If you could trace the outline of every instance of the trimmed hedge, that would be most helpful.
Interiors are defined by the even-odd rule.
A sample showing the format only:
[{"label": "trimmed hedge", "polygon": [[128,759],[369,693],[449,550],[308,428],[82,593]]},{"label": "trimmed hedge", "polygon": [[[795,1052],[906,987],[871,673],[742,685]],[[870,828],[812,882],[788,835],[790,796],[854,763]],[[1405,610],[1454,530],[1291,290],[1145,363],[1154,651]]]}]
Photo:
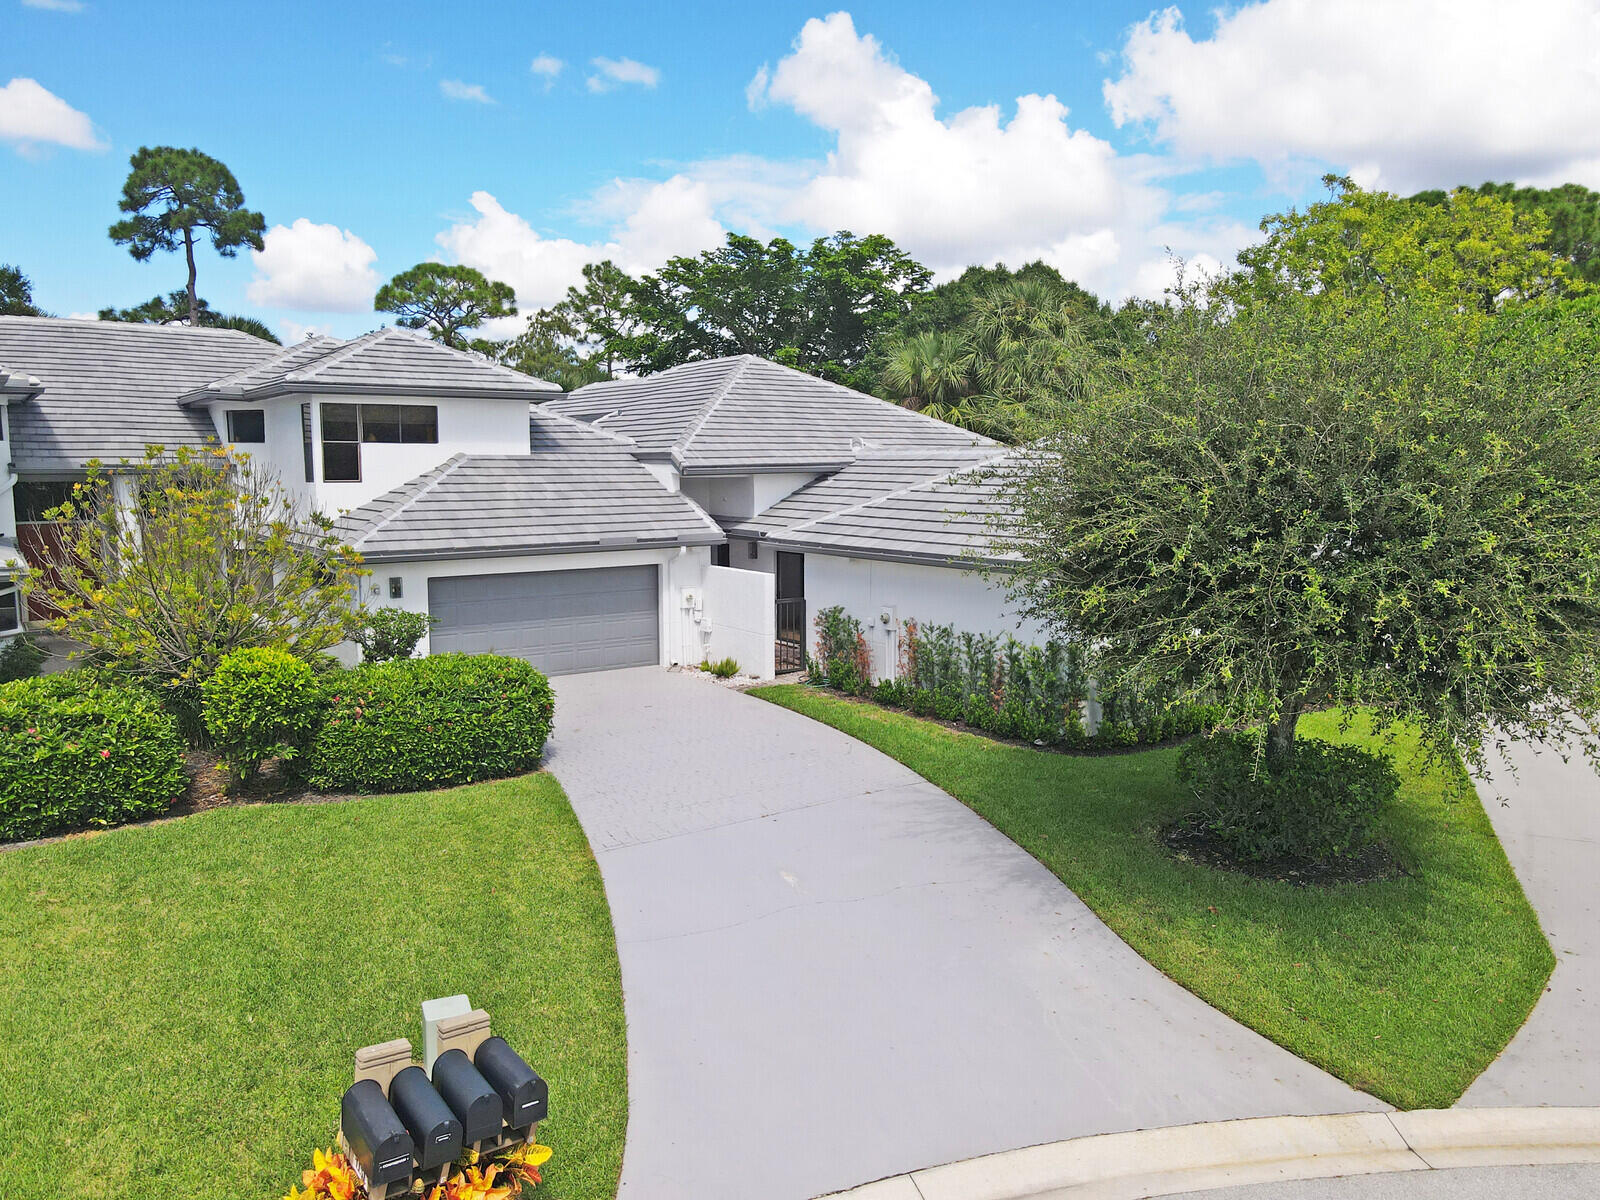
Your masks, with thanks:
[{"label": "trimmed hedge", "polygon": [[236,784],[254,777],[263,761],[273,757],[291,760],[300,753],[317,725],[322,693],[311,665],[283,648],[245,648],[226,655],[202,687],[204,724]]},{"label": "trimmed hedge", "polygon": [[1371,844],[1379,813],[1396,798],[1401,781],[1390,759],[1349,746],[1339,746],[1313,739],[1297,739],[1290,762],[1270,774],[1262,760],[1259,736],[1226,731],[1187,745],[1179,756],[1178,777],[1191,791],[1198,806],[1187,822],[1219,840],[1237,860],[1251,862],[1286,860],[1314,863],[1349,857]]},{"label": "trimmed hedge", "polygon": [[449,654],[360,665],[330,678],[326,718],[304,757],[304,773],[309,782],[322,789],[382,792],[428,789],[518,774],[536,768],[552,724],[554,699],[547,678],[523,660],[495,655]]},{"label": "trimmed hedge", "polygon": [[816,619],[818,657],[809,663],[812,683],[940,720],[959,721],[998,736],[1075,749],[1088,750],[1154,744],[1200,732],[1220,720],[1221,709],[1213,705],[1176,704],[1163,697],[1128,691],[1100,693],[1101,719],[1093,735],[1085,727],[1081,708],[1091,689],[1080,647],[1051,641],[1041,648],[1011,638],[962,632],[949,625],[924,625],[906,620],[896,680],[872,683],[869,649],[860,623],[837,606],[820,611]]},{"label": "trimmed hedge", "polygon": [[110,826],[160,813],[182,794],[186,785],[182,744],[175,721],[145,690],[108,683],[80,670],[15,682],[0,685],[0,841],[39,837],[91,826]]}]

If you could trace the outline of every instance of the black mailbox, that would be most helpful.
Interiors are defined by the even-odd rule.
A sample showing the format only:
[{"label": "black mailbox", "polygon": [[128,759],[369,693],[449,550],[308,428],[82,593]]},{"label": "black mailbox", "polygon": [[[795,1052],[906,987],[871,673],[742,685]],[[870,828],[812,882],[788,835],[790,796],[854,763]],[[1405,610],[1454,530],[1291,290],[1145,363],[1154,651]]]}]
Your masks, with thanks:
[{"label": "black mailbox", "polygon": [[548,1085],[501,1037],[487,1038],[479,1047],[475,1056],[475,1065],[501,1098],[506,1123],[514,1130],[523,1130],[548,1116]]},{"label": "black mailbox", "polygon": [[468,1144],[499,1137],[502,1128],[503,1108],[500,1096],[462,1051],[454,1048],[438,1056],[433,1065],[433,1084],[462,1124],[464,1141]]},{"label": "black mailbox", "polygon": [[460,1156],[463,1146],[463,1126],[430,1082],[421,1067],[411,1066],[399,1072],[391,1082],[389,1095],[392,1105],[415,1143],[417,1163],[422,1170],[428,1171],[452,1161]]},{"label": "black mailbox", "polygon": [[356,1163],[369,1186],[375,1188],[411,1178],[414,1149],[412,1139],[377,1082],[366,1078],[354,1084],[344,1093],[341,1103],[341,1129]]}]

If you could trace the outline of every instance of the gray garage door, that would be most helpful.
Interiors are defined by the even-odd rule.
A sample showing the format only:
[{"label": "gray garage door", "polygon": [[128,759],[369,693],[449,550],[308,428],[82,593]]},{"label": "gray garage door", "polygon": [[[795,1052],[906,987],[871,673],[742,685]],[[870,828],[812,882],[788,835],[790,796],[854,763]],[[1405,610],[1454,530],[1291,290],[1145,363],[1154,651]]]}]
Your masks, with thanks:
[{"label": "gray garage door", "polygon": [[435,620],[429,639],[433,652],[493,652],[522,657],[552,675],[659,663],[657,566],[646,566],[440,578],[429,580],[429,609]]}]

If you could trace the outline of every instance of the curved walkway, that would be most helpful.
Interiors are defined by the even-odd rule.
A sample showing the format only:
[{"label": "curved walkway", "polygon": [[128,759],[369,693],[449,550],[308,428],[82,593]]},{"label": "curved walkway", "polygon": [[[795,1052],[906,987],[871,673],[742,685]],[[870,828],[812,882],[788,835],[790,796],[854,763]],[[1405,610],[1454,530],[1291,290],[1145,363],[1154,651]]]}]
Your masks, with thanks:
[{"label": "curved walkway", "polygon": [[1488,814],[1551,944],[1557,963],[1543,997],[1511,1043],[1466,1092],[1459,1104],[1474,1106],[1540,1105],[1600,1106],[1600,778],[1574,748],[1566,762],[1556,752],[1518,743],[1502,754],[1491,750],[1491,775],[1477,785]]},{"label": "curved walkway", "polygon": [[630,1115],[621,1194],[630,1200],[796,1200],[929,1165],[1082,1135],[1264,1115],[1350,1112],[1384,1107],[1213,1010],[1140,959],[1047,870],[962,805],[888,757],[809,719],[692,677],[647,669],[558,679],[557,727],[547,762],[568,792],[599,859],[616,927],[628,1019]]}]

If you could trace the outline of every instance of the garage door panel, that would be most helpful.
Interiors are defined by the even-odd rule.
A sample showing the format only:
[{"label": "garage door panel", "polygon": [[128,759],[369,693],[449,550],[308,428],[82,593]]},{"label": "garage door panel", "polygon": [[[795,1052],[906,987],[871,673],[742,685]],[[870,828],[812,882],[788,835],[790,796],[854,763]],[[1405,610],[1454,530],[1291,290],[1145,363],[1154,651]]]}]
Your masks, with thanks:
[{"label": "garage door panel", "polygon": [[429,580],[429,608],[435,620],[429,639],[434,652],[499,653],[522,657],[552,675],[659,663],[658,567],[646,566],[440,578]]}]

